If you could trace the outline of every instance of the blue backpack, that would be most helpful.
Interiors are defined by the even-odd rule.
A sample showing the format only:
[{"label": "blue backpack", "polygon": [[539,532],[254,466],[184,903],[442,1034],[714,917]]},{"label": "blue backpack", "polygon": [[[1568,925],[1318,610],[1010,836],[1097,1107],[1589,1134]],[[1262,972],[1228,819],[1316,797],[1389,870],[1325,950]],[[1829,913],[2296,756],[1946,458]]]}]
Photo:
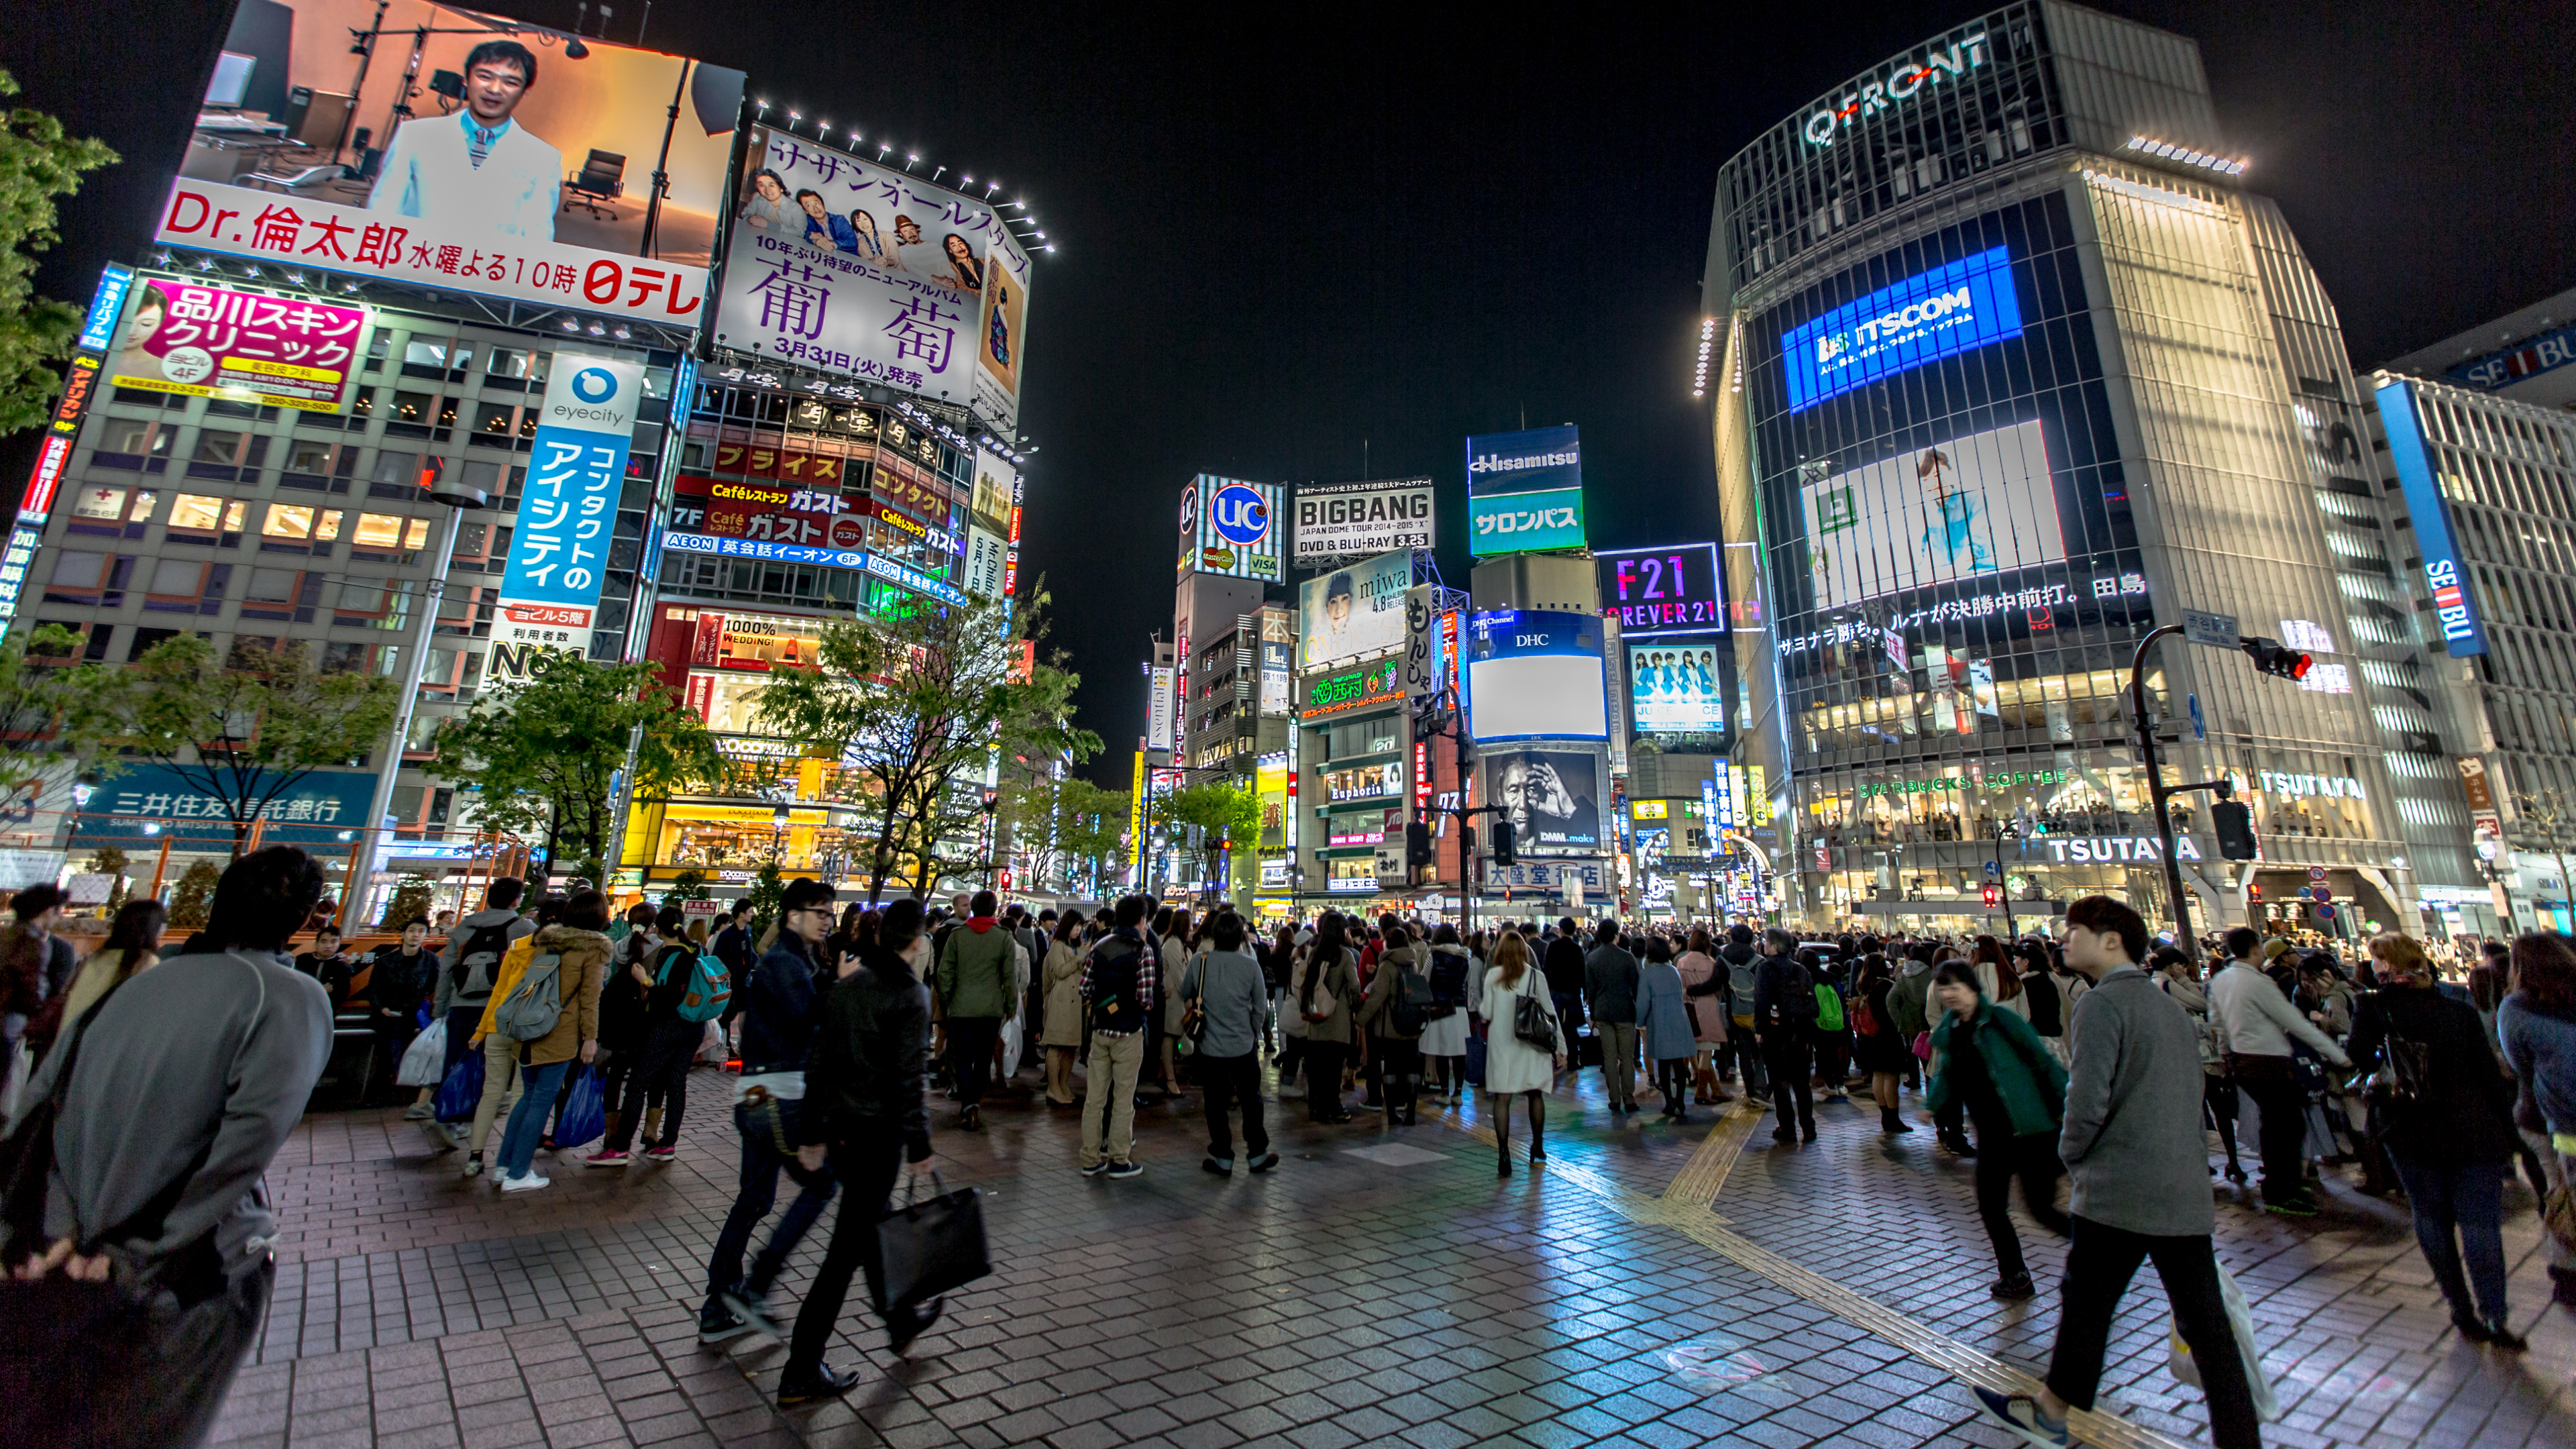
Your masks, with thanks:
[{"label": "blue backpack", "polygon": [[676,1008],[679,1019],[693,1023],[706,1023],[721,1015],[729,1001],[732,985],[729,968],[713,954],[696,954],[692,959],[685,947],[665,948],[661,964],[656,972],[657,984],[666,981],[675,961],[690,960],[691,979]]}]

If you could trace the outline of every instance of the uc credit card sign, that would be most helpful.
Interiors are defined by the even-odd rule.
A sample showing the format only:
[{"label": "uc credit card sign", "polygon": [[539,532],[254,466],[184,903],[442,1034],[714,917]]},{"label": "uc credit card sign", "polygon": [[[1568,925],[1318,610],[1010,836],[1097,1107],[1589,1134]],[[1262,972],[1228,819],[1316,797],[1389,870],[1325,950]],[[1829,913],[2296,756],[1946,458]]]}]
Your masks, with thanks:
[{"label": "uc credit card sign", "polygon": [[604,575],[616,507],[643,392],[642,362],[561,352],[556,355],[532,444],[532,454],[514,526],[493,635],[493,672],[505,680],[526,675],[524,666],[539,649],[586,652]]},{"label": "uc credit card sign", "polygon": [[1469,516],[1471,554],[1477,558],[1516,553],[1576,549],[1585,544],[1582,489],[1576,487],[1539,492],[1470,497]]},{"label": "uc credit card sign", "polygon": [[1927,363],[2020,335],[2023,326],[2007,248],[1998,246],[1885,287],[1783,333],[1781,347],[1791,412],[1800,411],[1858,387]]}]

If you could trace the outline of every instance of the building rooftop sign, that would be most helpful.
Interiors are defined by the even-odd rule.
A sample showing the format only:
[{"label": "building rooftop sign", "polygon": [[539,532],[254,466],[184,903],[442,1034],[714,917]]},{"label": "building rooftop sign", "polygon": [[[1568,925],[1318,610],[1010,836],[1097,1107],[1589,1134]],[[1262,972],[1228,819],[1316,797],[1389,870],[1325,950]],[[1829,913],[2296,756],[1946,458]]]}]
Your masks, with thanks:
[{"label": "building rooftop sign", "polygon": [[1913,100],[1925,88],[1984,67],[1988,58],[1988,36],[1982,29],[1944,44],[1930,47],[1918,56],[1899,57],[1881,72],[1870,72],[1846,86],[1842,92],[1819,103],[1804,120],[1802,130],[1807,141],[1816,146],[1830,146],[1855,123]]}]

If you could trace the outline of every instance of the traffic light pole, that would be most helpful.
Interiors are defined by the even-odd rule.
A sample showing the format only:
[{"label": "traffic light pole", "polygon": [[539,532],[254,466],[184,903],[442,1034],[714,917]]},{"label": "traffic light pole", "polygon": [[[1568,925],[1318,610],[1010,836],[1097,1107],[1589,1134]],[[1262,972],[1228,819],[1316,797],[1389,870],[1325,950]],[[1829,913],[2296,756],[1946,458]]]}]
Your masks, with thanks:
[{"label": "traffic light pole", "polygon": [[2176,933],[2176,945],[2197,960],[2185,887],[2178,858],[2176,837],[2166,805],[2171,797],[2221,787],[2225,781],[2207,781],[2167,788],[2162,781],[2160,757],[2146,705],[2142,671],[2149,655],[2165,637],[2186,632],[2181,624],[2157,627],[2141,640],[2134,654],[2129,689],[2133,717],[2147,779]]}]

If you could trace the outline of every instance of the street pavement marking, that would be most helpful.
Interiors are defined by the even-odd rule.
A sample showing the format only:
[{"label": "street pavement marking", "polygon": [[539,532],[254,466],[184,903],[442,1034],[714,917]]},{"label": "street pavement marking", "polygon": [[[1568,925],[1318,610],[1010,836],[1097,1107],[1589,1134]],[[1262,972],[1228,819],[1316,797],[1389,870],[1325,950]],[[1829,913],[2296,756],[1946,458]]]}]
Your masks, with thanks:
[{"label": "street pavement marking", "polygon": [[[1726,1110],[1661,1196],[1649,1197],[1617,1185],[1597,1173],[1550,1159],[1537,1167],[1546,1176],[1595,1195],[1636,1223],[1666,1226],[1804,1300],[1969,1383],[2007,1393],[2030,1395],[2040,1387],[2038,1380],[1976,1348],[1757,1245],[1734,1231],[1714,1211],[1715,1201],[1743,1147],[1768,1114],[1740,1100]],[[2073,1438],[2109,1449],[2193,1449],[2185,1442],[2112,1415],[2076,1409],[2069,1418]],[[1492,1128],[1443,1105],[1434,1111],[1449,1126],[1491,1147],[1497,1142]],[[1514,1142],[1514,1158],[1527,1165],[1526,1133]]]}]

